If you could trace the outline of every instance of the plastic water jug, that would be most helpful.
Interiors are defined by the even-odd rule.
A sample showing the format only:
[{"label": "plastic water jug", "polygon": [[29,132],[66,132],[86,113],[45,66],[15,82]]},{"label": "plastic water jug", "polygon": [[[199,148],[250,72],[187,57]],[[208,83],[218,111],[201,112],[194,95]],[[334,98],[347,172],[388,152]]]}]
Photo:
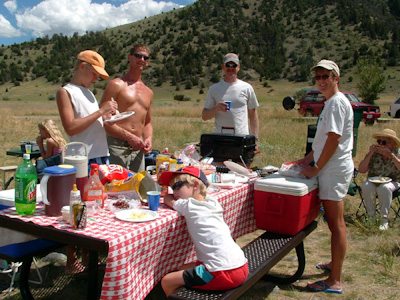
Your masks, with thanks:
[{"label": "plastic water jug", "polygon": [[44,175],[41,181],[40,187],[42,195],[42,200],[45,205],[45,211],[46,215],[51,216],[61,216],[61,210],[63,206],[69,206],[70,193],[73,188],[76,178],[76,174],[77,168],[71,165],[59,165],[50,167],[44,169]]},{"label": "plastic water jug", "polygon": [[77,167],[76,177],[76,181],[77,187],[81,194],[84,195],[84,187],[88,180],[88,152],[86,144],[79,142],[72,142],[63,146],[62,151],[62,160],[63,164],[68,164]]}]

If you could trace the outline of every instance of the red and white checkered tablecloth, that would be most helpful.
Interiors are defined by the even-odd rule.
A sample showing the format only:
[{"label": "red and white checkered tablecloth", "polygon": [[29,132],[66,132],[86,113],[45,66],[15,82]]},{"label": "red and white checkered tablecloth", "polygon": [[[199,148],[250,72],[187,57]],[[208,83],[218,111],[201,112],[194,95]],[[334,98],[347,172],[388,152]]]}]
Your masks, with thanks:
[{"label": "red and white checkered tablecloth", "polygon": [[[87,227],[83,230],[75,230],[60,217],[49,217],[45,215],[44,206],[38,205],[33,216],[25,217],[19,216],[13,208],[1,211],[0,214],[45,226],[51,226],[61,230],[65,230],[91,237],[107,240],[109,244],[109,249],[105,274],[102,287],[101,299],[130,299],[135,300],[144,299],[165,274],[179,268],[183,263],[187,263],[195,260],[195,255],[191,241],[186,229],[186,224],[182,216],[178,216],[177,212],[161,204],[158,211],[159,217],[151,222],[138,223],[124,222],[116,219],[114,213],[107,211],[94,215],[90,221],[88,218]],[[223,190],[213,194],[221,204],[224,210],[224,218],[231,230],[233,238],[237,238],[256,229],[254,214],[254,179],[248,184],[242,185],[229,190]]]}]

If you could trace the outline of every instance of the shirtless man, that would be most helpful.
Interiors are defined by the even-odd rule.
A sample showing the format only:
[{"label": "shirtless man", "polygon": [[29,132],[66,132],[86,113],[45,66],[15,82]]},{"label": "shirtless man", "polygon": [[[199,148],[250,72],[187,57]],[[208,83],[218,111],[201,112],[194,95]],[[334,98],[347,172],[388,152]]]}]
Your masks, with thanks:
[{"label": "shirtless man", "polygon": [[140,44],[133,47],[128,55],[128,59],[130,66],[128,73],[109,82],[104,92],[100,106],[101,108],[113,99],[118,103],[118,108],[120,112],[133,111],[133,115],[123,120],[115,122],[106,122],[105,126],[110,155],[110,163],[120,165],[134,172],[139,172],[145,170],[144,156],[150,153],[152,148],[152,138],[153,128],[151,122],[151,107],[153,99],[153,91],[143,83],[141,79],[141,74],[149,62],[149,56],[150,52],[147,46]]}]

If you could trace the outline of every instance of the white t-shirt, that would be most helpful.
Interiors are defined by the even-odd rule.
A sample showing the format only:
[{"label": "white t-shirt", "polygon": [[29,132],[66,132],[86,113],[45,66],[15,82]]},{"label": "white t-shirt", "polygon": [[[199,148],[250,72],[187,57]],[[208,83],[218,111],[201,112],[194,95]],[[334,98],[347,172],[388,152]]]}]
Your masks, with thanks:
[{"label": "white t-shirt", "polygon": [[329,165],[335,164],[343,162],[347,162],[349,156],[351,160],[351,152],[353,148],[353,111],[350,102],[341,92],[338,92],[329,99],[326,102],[323,110],[319,117],[315,138],[312,147],[314,151],[314,161],[318,161],[327,139],[328,133],[331,132],[338,134],[341,138],[338,146],[335,152],[329,161]]},{"label": "white t-shirt", "polygon": [[216,199],[210,196],[206,196],[206,201],[199,201],[193,198],[176,200],[173,208],[184,216],[187,224],[188,231],[195,248],[197,259],[204,264],[208,271],[213,272],[238,268],[244,265],[247,261],[242,250],[235,242],[232,238],[229,228],[223,219],[223,209]]},{"label": "white t-shirt", "polygon": [[248,118],[248,110],[256,108],[259,106],[254,90],[251,85],[241,80],[238,80],[232,83],[228,83],[223,80],[211,86],[208,92],[205,103],[204,108],[211,109],[220,102],[231,101],[231,110],[224,112],[218,111],[215,116],[216,133],[224,133],[221,127],[233,127],[235,130],[234,134],[242,134],[249,135]]},{"label": "white t-shirt", "polygon": [[[104,129],[102,117],[99,117],[93,124],[83,131],[73,136],[68,136],[71,142],[80,142],[85,143],[88,149],[88,158],[91,159],[93,158],[109,156],[108,146],[107,142],[105,129]],[[88,88],[70,83],[63,87],[70,95],[73,106],[74,114],[74,118],[83,118],[99,110],[99,106],[97,100],[92,92]],[[80,155],[84,155],[84,153],[79,153]]]}]

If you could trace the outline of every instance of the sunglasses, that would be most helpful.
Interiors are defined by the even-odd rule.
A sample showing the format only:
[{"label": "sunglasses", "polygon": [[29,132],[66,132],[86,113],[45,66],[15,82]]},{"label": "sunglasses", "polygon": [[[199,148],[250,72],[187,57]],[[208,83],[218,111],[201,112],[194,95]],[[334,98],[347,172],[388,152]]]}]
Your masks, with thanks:
[{"label": "sunglasses", "polygon": [[227,63],[224,65],[228,68],[236,68],[237,66],[237,64],[232,63],[234,64],[231,63]]},{"label": "sunglasses", "polygon": [[385,146],[387,143],[387,141],[385,140],[378,139],[377,142],[380,146],[381,145]]},{"label": "sunglasses", "polygon": [[132,54],[136,57],[136,58],[141,59],[143,58],[145,61],[149,60],[149,58],[151,57],[147,56],[137,53]]},{"label": "sunglasses", "polygon": [[329,75],[325,75],[319,76],[321,75],[317,75],[313,78],[317,81],[323,79],[321,80],[325,80],[327,79],[331,76]]},{"label": "sunglasses", "polygon": [[188,181],[186,180],[182,181],[179,181],[175,182],[172,186],[172,190],[175,191],[179,190],[183,185],[188,183]]}]

